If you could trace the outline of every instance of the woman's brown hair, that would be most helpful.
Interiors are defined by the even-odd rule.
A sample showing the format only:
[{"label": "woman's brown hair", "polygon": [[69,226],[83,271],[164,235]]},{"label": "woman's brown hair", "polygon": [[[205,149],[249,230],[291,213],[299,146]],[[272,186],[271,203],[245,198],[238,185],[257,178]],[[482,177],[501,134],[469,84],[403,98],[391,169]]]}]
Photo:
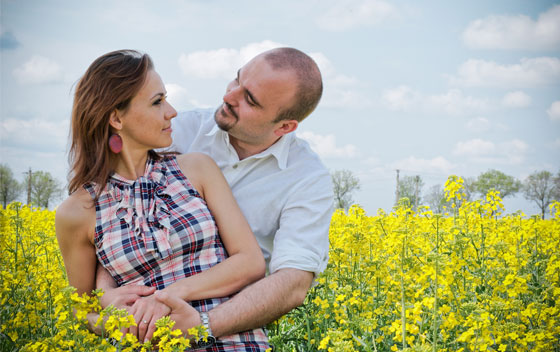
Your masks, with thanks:
[{"label": "woman's brown hair", "polygon": [[68,188],[70,195],[85,183],[92,182],[100,186],[97,190],[99,196],[114,169],[115,155],[109,149],[108,142],[111,132],[109,117],[115,109],[126,111],[132,99],[138,92],[144,84],[148,71],[153,69],[153,62],[148,55],[132,50],[121,50],[108,53],[96,59],[89,67],[76,86],[72,112],[71,129],[71,145],[69,153],[70,171],[70,178]]}]

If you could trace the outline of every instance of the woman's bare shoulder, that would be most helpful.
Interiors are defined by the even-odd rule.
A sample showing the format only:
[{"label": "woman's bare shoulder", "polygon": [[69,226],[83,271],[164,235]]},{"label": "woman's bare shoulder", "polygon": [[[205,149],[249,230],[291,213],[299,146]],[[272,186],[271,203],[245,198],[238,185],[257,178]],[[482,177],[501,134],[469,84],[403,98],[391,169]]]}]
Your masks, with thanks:
[{"label": "woman's bare shoulder", "polygon": [[214,160],[209,156],[202,153],[195,152],[191,153],[183,154],[177,156],[177,161],[180,168],[183,173],[190,179],[195,179],[208,177],[220,172],[220,171]]},{"label": "woman's bare shoulder", "polygon": [[186,168],[197,167],[215,166],[216,165],[213,159],[209,156],[203,153],[197,152],[188,153],[177,155],[177,162],[181,168],[186,167]]},{"label": "woman's bare shoulder", "polygon": [[206,199],[205,192],[205,185],[213,183],[216,176],[223,177],[220,170],[212,158],[205,154],[201,153],[188,153],[177,156],[177,161],[180,168],[183,173],[203,198]]},{"label": "woman's bare shoulder", "polygon": [[85,230],[93,229],[95,225],[95,207],[91,196],[85,189],[80,188],[61,203],[57,208],[55,218],[56,228],[60,230],[67,229],[77,230],[82,229],[87,229]]}]

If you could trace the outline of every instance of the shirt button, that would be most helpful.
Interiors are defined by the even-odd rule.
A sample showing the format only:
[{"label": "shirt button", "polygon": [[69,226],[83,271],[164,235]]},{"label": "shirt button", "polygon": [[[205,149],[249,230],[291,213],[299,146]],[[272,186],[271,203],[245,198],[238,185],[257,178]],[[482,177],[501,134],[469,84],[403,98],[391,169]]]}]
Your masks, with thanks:
[{"label": "shirt button", "polygon": [[233,169],[237,169],[238,165],[239,164],[234,164],[233,167]]}]

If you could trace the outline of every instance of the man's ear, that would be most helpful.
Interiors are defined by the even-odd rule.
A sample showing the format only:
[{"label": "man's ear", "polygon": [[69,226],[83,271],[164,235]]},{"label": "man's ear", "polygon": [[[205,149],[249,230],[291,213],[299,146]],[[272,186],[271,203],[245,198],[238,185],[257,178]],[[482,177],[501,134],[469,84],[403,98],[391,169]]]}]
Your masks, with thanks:
[{"label": "man's ear", "polygon": [[117,130],[117,131],[122,129],[122,123],[121,114],[118,109],[114,109],[109,118],[109,122],[110,126]]},{"label": "man's ear", "polygon": [[280,137],[296,130],[298,126],[298,121],[296,120],[283,120],[279,122],[280,126],[273,132],[279,137]]}]

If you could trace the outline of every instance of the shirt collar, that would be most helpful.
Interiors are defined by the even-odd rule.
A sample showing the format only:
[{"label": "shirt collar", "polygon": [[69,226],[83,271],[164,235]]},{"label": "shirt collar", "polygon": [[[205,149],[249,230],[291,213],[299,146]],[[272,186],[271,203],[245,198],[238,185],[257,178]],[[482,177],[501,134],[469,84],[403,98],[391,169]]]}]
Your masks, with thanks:
[{"label": "shirt collar", "polygon": [[[272,155],[277,161],[280,169],[285,169],[287,165],[288,158],[289,152],[289,146],[294,137],[294,133],[290,133],[283,136],[267,149],[262,152],[252,156],[246,159],[257,158],[264,158],[270,155]],[[221,130],[216,124],[207,134],[207,136],[213,136],[217,137],[223,134],[224,141],[226,141],[227,145],[231,146],[229,140],[229,136],[226,131]],[[231,147],[233,150],[235,149]]]},{"label": "shirt collar", "polygon": [[212,136],[216,135],[218,131],[222,131],[223,132],[218,126],[218,125],[215,124],[213,128],[205,135],[208,136]]},{"label": "shirt collar", "polygon": [[283,136],[278,140],[271,146],[266,150],[254,156],[255,157],[273,155],[276,159],[278,163],[279,168],[283,170],[287,167],[287,164],[289,152],[289,148],[290,144],[294,137],[294,133],[290,133]]}]

